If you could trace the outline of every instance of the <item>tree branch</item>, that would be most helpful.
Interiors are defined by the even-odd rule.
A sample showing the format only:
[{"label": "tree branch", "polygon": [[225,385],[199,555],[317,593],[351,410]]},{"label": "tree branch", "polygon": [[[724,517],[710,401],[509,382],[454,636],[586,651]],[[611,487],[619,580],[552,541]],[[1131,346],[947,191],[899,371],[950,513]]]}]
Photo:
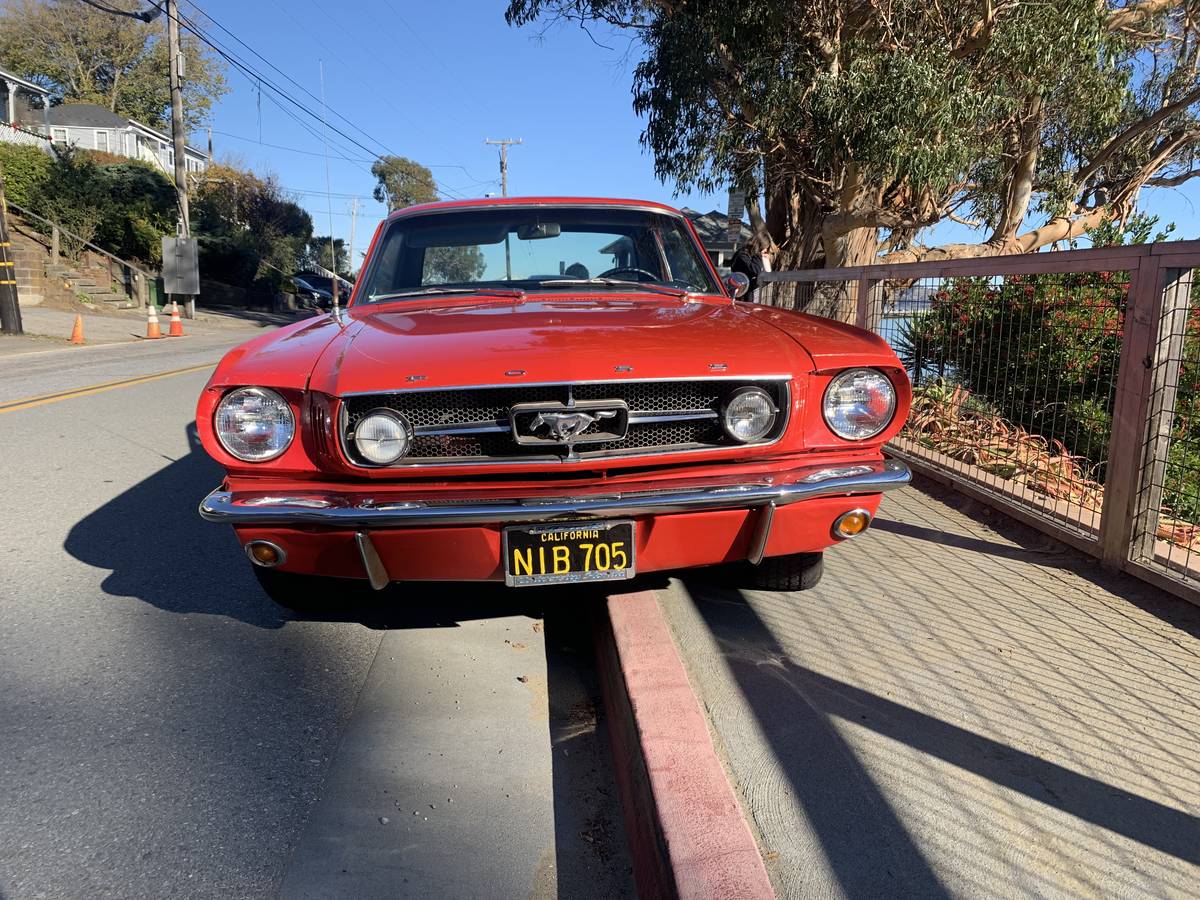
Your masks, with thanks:
[{"label": "tree branch", "polygon": [[1079,170],[1074,179],[1075,185],[1082,186],[1121,148],[1194,103],[1200,101],[1200,86],[1196,86],[1177,100],[1162,107],[1154,113],[1131,125],[1108,142],[1089,163]]},{"label": "tree branch", "polygon": [[1142,2],[1131,3],[1124,7],[1113,11],[1108,15],[1106,24],[1110,31],[1126,30],[1136,27],[1148,19],[1166,11],[1179,4],[1179,0],[1142,0]]}]

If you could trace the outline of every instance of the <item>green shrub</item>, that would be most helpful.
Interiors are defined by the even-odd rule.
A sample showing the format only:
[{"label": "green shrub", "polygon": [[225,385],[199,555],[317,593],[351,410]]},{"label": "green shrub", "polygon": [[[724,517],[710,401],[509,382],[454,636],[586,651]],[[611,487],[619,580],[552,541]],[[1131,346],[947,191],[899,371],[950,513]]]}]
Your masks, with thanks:
[{"label": "green shrub", "polygon": [[[986,278],[955,278],[931,298],[930,309],[902,323],[896,349],[919,386],[923,381],[933,390],[945,390],[935,376],[962,387],[1001,417],[1051,441],[1060,441],[1094,480],[1103,481],[1112,426],[1112,411],[1124,330],[1128,274],[1103,272],[1009,277],[1001,284]],[[1163,504],[1175,517],[1200,523],[1200,282],[1198,278],[1189,316],[1164,485]]]},{"label": "green shrub", "polygon": [[100,164],[88,154],[64,151],[51,161],[47,177],[31,189],[28,205],[33,212],[58,223],[82,238],[120,257],[154,265],[161,260],[161,236],[174,232],[176,204],[174,187],[162,173],[142,163],[129,161],[113,164]]},{"label": "green shrub", "polygon": [[32,194],[40,189],[49,178],[54,162],[51,156],[37,147],[8,144],[0,144],[0,170],[3,174],[5,193],[8,200],[22,207],[30,207]]}]

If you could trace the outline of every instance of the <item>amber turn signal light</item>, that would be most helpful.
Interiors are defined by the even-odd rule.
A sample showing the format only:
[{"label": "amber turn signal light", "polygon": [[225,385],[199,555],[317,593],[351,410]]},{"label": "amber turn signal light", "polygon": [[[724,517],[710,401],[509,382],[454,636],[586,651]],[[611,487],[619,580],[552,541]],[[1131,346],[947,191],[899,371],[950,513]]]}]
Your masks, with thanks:
[{"label": "amber turn signal light", "polygon": [[868,510],[859,508],[847,512],[838,517],[833,526],[833,536],[839,540],[853,537],[866,531],[871,521],[871,515]]},{"label": "amber turn signal light", "polygon": [[279,565],[287,559],[284,551],[276,544],[266,541],[251,541],[245,547],[245,552],[253,564],[266,568],[271,568]]}]

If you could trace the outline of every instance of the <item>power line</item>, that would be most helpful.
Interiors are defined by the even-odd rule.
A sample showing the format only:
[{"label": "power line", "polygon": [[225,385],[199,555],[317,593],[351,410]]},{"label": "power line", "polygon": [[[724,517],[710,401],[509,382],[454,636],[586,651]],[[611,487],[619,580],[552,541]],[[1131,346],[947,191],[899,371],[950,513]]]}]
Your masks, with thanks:
[{"label": "power line", "polygon": [[[272,149],[285,151],[308,156],[321,157],[325,154],[316,151],[306,150],[262,141],[259,139],[213,129],[213,134],[232,139],[243,141]],[[374,159],[359,157],[349,157],[333,154],[331,158],[354,163],[372,163]]]},{"label": "power line", "polygon": [[[227,48],[221,45],[194,22],[185,16],[180,15],[180,20],[195,36],[225,59],[250,80],[268,88],[301,112],[319,121],[320,117],[273,81]],[[373,157],[378,157],[377,153],[338,127],[329,124],[328,129],[350,144]],[[353,126],[368,139],[373,141],[393,155],[398,155],[383,143],[370,135],[358,126]],[[430,178],[430,184],[443,193],[456,197],[458,193]],[[282,105],[269,92],[266,96],[282,109]],[[305,126],[315,137],[319,136],[314,128]],[[293,113],[292,118],[299,120]],[[338,148],[345,152],[345,147]]]},{"label": "power line", "polygon": [[[214,129],[213,134],[276,150],[314,157],[323,157],[323,153],[284,145],[265,142],[260,139]],[[434,169],[456,169],[462,171],[467,177],[469,186],[500,185],[500,179],[496,178],[476,179],[465,167],[455,164],[423,164],[425,168]],[[334,154],[331,158],[353,163],[374,163],[373,158],[343,156]],[[464,188],[452,186],[456,191]]]},{"label": "power line", "polygon": [[[288,8],[277,0],[272,0],[273,4],[308,38],[328,52],[333,60],[341,63],[343,71],[348,68],[338,53],[325,42],[316,38],[313,34],[311,27],[298,21]],[[406,111],[395,104],[386,91],[376,94],[375,99],[380,100],[398,116],[410,125],[414,131],[425,131],[427,126],[415,122]],[[337,16],[332,16],[315,0],[310,0],[311,4],[318,10],[325,19],[333,22],[353,43],[358,40],[341,25]],[[475,183],[484,183],[484,179],[479,179],[459,163],[458,165],[426,166],[430,168],[461,168]],[[389,150],[394,155],[402,155]],[[423,40],[417,34],[418,40]],[[461,123],[463,120],[455,118]],[[394,13],[395,8],[391,7]]]},{"label": "power line", "polygon": [[152,4],[152,10],[131,11],[110,7],[95,0],[81,0],[87,5],[106,13],[139,20],[146,23],[150,22],[163,12],[160,4]]},{"label": "power line", "polygon": [[[310,91],[301,83],[281,69],[243,40],[232,30],[225,26],[194,2],[190,2],[192,6],[203,14],[205,18],[226,33],[255,57],[263,62],[314,101],[319,102],[319,98]],[[330,113],[386,150],[386,145],[374,138],[349,119],[334,109],[329,108]]]}]

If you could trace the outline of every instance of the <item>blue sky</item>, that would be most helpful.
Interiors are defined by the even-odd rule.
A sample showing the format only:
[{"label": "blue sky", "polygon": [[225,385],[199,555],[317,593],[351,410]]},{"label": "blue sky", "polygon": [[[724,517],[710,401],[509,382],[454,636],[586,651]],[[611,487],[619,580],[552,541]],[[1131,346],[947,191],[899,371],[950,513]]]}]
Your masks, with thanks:
[{"label": "blue sky", "polygon": [[[319,65],[323,60],[329,120],[375,153],[393,152],[429,165],[447,195],[476,196],[500,189],[497,150],[484,145],[484,138],[521,137],[525,143],[510,150],[509,189],[511,194],[579,194],[638,197],[702,209],[724,208],[725,198],[687,192],[680,196],[654,177],[653,162],[638,143],[642,124],[632,111],[630,90],[637,49],[628,55],[628,38],[595,33],[610,49],[601,48],[578,27],[556,26],[540,38],[538,26],[512,29],[503,20],[505,0],[446,0],[440,3],[414,3],[409,0],[341,0],[183,0],[184,15],[208,12],[212,35],[318,112],[319,105],[218,28],[223,25],[312,94],[319,97]],[[322,141],[278,108],[243,75],[231,68],[228,74],[230,93],[218,103],[211,121],[216,157],[232,159],[261,173],[273,172],[313,215],[317,233],[329,231]],[[357,196],[356,256],[363,250],[385,208],[371,199],[370,155],[331,133],[330,170],[334,234],[350,239],[352,196]],[[1194,183],[1180,190],[1147,192],[1143,206],[1178,225],[1175,238],[1200,238],[1200,191]],[[969,230],[952,224],[939,227],[927,240],[980,240]],[[345,124],[339,115],[365,130],[369,138]],[[192,142],[203,147],[205,137],[197,133]]]}]

